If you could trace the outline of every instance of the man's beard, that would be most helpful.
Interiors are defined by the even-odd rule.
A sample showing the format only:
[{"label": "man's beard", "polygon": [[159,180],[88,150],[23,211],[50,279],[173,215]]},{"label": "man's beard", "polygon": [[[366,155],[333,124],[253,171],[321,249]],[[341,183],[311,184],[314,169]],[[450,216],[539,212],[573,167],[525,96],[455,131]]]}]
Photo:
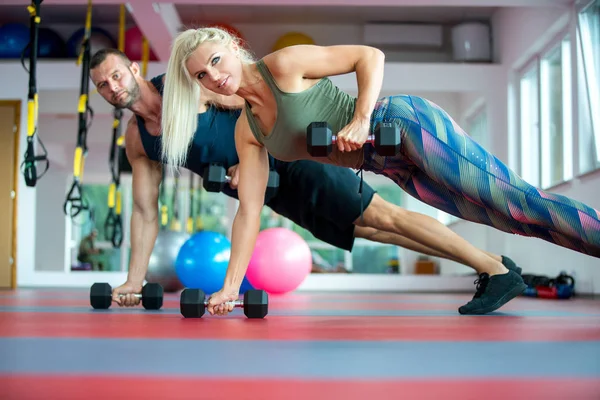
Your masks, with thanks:
[{"label": "man's beard", "polygon": [[127,109],[131,107],[139,98],[140,94],[140,88],[138,83],[134,80],[131,87],[125,90],[125,93],[129,96],[125,102],[121,102],[118,100],[112,103],[113,106],[118,109]]}]

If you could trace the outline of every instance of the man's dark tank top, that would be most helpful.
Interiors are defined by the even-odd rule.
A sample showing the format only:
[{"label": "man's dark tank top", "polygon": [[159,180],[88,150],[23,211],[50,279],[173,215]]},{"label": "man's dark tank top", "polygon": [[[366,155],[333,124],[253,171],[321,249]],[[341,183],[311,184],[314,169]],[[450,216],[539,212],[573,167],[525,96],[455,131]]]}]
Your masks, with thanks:
[{"label": "man's dark tank top", "polygon": [[[205,168],[211,163],[221,163],[226,169],[240,162],[236,151],[235,142],[235,124],[242,110],[221,110],[215,107],[209,107],[207,111],[198,115],[197,128],[193,138],[184,167],[201,176]],[[144,149],[148,158],[155,161],[161,161],[161,137],[149,133],[142,118],[136,115],[137,124]],[[156,88],[162,97],[163,93],[163,74],[149,80]],[[229,185],[225,185],[223,191],[227,195],[237,198],[237,190],[230,189]],[[275,162],[272,157],[268,157],[272,169]]]}]

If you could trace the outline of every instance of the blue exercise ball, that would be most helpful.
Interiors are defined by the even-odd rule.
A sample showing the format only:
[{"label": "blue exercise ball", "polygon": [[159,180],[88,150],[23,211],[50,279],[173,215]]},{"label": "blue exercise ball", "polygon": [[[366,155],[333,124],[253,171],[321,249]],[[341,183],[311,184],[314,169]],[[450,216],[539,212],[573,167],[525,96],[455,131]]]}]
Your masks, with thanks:
[{"label": "blue exercise ball", "polygon": [[0,58],[20,58],[24,49],[28,46],[30,38],[30,30],[28,26],[20,23],[8,23],[0,27]]},{"label": "blue exercise ball", "polygon": [[66,42],[58,33],[53,30],[49,28],[40,28],[38,32],[38,57],[43,58],[61,58],[66,57]]},{"label": "blue exercise ball", "polygon": [[[66,43],[62,37],[55,31],[49,28],[42,28],[40,27],[38,31],[38,58],[62,58],[66,56]],[[30,49],[28,48],[25,53],[26,58],[30,56]]]},{"label": "blue exercise ball", "polygon": [[[111,35],[104,29],[97,27],[92,27],[90,37],[90,52],[92,56],[98,51],[105,48],[116,48],[117,44]],[[85,32],[85,28],[81,28],[73,33],[66,42],[66,49],[67,57],[72,58],[76,58],[80,56],[81,46]]]},{"label": "blue exercise ball", "polygon": [[[203,290],[207,296],[220,290],[223,286],[231,251],[231,244],[227,237],[217,232],[209,231],[199,231],[191,236],[180,248],[175,264],[176,273],[181,283],[187,288]],[[253,288],[245,277],[239,290],[241,295],[248,290]]]}]

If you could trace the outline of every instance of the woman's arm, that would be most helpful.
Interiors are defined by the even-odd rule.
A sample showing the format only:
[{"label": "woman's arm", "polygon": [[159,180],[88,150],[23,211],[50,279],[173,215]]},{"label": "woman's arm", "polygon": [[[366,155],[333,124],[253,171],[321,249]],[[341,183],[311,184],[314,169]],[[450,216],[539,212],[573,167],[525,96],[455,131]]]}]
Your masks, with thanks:
[{"label": "woman's arm", "polygon": [[236,124],[235,135],[236,149],[239,156],[239,177],[238,190],[239,206],[233,222],[231,255],[225,279],[223,291],[227,294],[231,292],[238,293],[253,252],[260,226],[260,215],[264,202],[269,173],[268,153],[264,147],[256,141],[249,128],[245,112],[242,112]]},{"label": "woman's arm", "polygon": [[382,85],[385,59],[384,53],[377,48],[359,45],[320,46],[308,45],[297,45],[288,47],[271,54],[263,59],[277,80],[285,81],[290,77],[298,76],[307,79],[320,79],[325,77],[355,72],[357,77],[358,92],[357,101],[354,117],[355,120],[369,121],[376,102],[379,97]]}]

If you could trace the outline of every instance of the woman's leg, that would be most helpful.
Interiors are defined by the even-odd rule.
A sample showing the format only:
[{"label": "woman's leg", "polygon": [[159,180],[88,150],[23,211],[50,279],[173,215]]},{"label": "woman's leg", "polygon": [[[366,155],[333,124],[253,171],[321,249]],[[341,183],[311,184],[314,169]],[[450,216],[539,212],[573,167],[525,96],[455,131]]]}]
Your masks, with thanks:
[{"label": "woman's leg", "polygon": [[[447,188],[444,210],[467,220],[488,225],[507,232],[534,237],[595,257],[600,257],[600,212],[582,203],[563,196],[546,192],[530,185],[468,136],[446,112],[430,101],[412,96],[390,97],[385,119],[399,121],[403,135],[402,154],[397,157],[385,157],[384,170],[394,169],[394,164],[408,165],[411,174],[399,184],[408,184],[410,177],[420,171],[434,182]],[[461,209],[466,203],[461,198],[482,207],[486,211],[474,212],[472,208]],[[415,196],[430,204],[431,199]],[[412,116],[407,109],[409,104],[413,110]],[[458,196],[447,196],[451,192]]]}]

